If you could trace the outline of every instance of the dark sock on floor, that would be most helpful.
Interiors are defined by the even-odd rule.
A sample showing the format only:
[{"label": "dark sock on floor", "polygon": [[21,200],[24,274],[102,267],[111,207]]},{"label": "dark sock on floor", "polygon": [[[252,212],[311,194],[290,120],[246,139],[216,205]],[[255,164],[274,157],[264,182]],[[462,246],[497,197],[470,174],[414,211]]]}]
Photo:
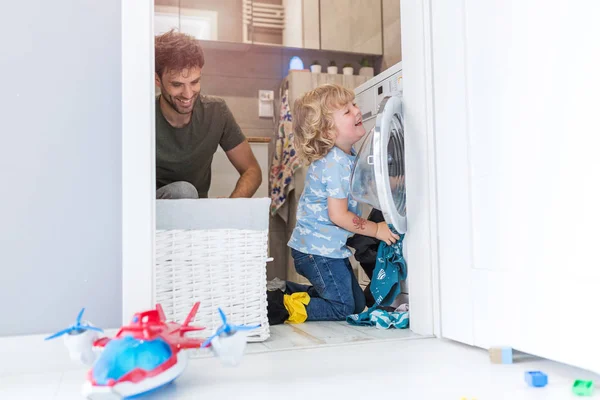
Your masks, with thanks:
[{"label": "dark sock on floor", "polygon": [[280,290],[276,289],[277,290],[267,291],[267,299],[268,319],[269,325],[275,325],[284,323],[289,317],[289,314],[284,304],[284,292]]}]

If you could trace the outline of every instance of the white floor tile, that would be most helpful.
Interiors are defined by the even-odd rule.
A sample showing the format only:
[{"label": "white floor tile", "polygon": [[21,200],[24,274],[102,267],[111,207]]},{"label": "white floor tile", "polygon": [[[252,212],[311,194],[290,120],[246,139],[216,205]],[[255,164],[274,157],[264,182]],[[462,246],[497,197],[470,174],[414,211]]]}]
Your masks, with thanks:
[{"label": "white floor tile", "polygon": [[27,374],[13,375],[5,375],[0,377],[0,399],[30,400],[53,399],[58,390],[63,372],[48,372],[44,373]]}]

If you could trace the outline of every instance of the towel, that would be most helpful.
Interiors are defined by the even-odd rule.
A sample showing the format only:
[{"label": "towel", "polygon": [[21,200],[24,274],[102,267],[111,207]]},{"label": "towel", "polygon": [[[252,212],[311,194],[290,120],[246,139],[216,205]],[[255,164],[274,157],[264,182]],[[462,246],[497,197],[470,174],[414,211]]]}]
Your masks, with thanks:
[{"label": "towel", "polygon": [[283,205],[287,198],[294,173],[302,164],[298,157],[293,144],[292,117],[288,97],[288,89],[286,89],[281,97],[280,118],[276,143],[276,147],[273,156],[269,179],[270,183],[270,190],[271,204],[270,211],[272,216],[276,215],[279,208]]},{"label": "towel", "polygon": [[[399,240],[395,243],[388,246],[383,240],[379,245],[376,263],[371,282],[370,289],[377,305],[381,305],[386,306],[392,303],[401,290],[400,281],[406,279],[407,273],[406,263],[402,253],[404,234],[401,234]],[[392,232],[397,233],[391,225]]]},{"label": "towel", "polygon": [[346,319],[347,322],[352,325],[367,326],[374,326],[378,329],[386,329],[393,327],[400,329],[407,328],[409,324],[409,312],[388,312],[384,310],[378,309],[375,306],[362,313],[349,315]]}]

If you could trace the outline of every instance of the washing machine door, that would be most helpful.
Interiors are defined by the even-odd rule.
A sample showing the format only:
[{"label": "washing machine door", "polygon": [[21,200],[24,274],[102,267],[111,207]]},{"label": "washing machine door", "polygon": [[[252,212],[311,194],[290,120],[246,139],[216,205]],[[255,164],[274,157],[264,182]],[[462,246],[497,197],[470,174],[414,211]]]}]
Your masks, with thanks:
[{"label": "washing machine door", "polygon": [[406,208],[404,126],[402,112],[402,99],[399,95],[384,98],[379,107],[375,125],[369,133],[358,153],[356,165],[351,178],[351,192],[356,200],[369,204],[375,208],[381,210],[387,223],[392,225],[398,233],[405,233],[407,229]]}]

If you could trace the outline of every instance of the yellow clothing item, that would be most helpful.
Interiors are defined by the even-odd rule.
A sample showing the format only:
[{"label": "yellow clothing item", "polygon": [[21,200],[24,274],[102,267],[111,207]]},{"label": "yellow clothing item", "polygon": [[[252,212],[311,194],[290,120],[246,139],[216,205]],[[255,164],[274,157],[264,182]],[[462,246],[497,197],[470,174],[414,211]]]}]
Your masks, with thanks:
[{"label": "yellow clothing item", "polygon": [[304,322],[307,318],[307,313],[305,305],[308,305],[310,301],[310,296],[305,292],[299,292],[289,295],[284,295],[284,305],[289,313],[289,317],[285,322],[292,323],[300,323]]}]

